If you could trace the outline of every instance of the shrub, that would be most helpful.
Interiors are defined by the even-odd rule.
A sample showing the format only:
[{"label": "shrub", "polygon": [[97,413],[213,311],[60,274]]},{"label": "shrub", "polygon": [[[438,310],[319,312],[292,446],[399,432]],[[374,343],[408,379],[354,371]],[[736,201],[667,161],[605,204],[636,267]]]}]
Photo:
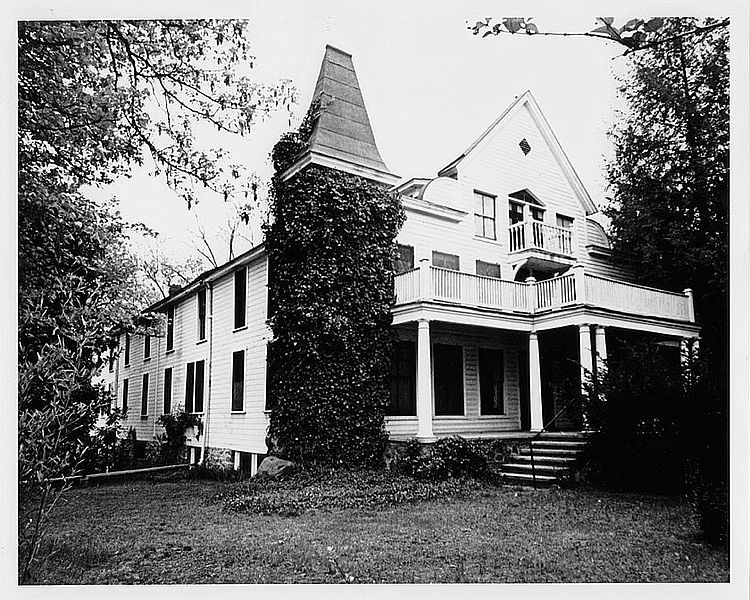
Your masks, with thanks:
[{"label": "shrub", "polygon": [[439,440],[431,445],[424,445],[415,439],[410,440],[396,456],[393,465],[395,470],[418,479],[436,481],[451,478],[461,478],[466,477],[480,479],[492,479],[492,473],[488,461],[490,447],[467,440],[459,436],[451,436]]},{"label": "shrub", "polygon": [[718,479],[702,477],[697,483],[692,494],[692,502],[697,514],[703,538],[710,543],[723,546],[728,545],[729,533],[729,507],[727,482],[722,479]]},{"label": "shrub", "polygon": [[186,441],[185,430],[190,427],[197,426],[200,428],[202,424],[198,416],[185,412],[181,407],[170,413],[162,415],[158,420],[157,423],[165,428],[166,442],[162,444],[162,451],[165,464],[174,464],[179,462],[179,458]]},{"label": "shrub", "polygon": [[119,449],[120,443],[119,435],[121,430],[120,422],[121,412],[117,407],[106,411],[106,417],[103,423],[95,427],[91,435],[91,449],[87,457],[87,463],[83,470],[87,473],[106,472],[116,468],[120,455]]}]

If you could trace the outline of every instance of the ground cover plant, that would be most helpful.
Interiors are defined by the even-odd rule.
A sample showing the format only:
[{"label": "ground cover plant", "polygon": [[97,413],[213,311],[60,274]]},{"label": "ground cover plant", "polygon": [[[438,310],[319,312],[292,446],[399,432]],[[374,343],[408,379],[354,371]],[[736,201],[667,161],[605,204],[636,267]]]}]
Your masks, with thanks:
[{"label": "ground cover plant", "polygon": [[[303,511],[298,516],[264,515],[225,509],[225,499],[246,484],[224,484],[215,481],[191,480],[172,476],[71,490],[50,523],[49,548],[54,553],[38,572],[38,584],[196,583],[305,583],[602,582],[728,582],[727,551],[701,543],[689,503],[680,498],[575,489],[538,490],[471,483],[460,492],[432,500],[365,508],[345,506]],[[282,493],[321,498],[341,486],[348,476],[344,472],[326,484],[322,481],[293,490],[282,483],[268,486],[269,499]],[[348,492],[362,483],[352,479]],[[370,480],[371,492],[380,484]]]}]

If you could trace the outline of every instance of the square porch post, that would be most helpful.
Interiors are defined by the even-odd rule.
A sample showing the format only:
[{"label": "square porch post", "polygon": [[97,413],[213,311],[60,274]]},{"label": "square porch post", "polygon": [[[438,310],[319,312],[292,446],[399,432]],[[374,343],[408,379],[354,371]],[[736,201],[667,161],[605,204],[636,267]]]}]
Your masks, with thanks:
[{"label": "square porch post", "polygon": [[541,375],[538,337],[536,331],[532,331],[529,335],[529,388],[530,410],[530,429],[533,431],[540,431],[543,427]]},{"label": "square porch post", "polygon": [[429,320],[421,319],[418,322],[417,353],[417,418],[418,422],[417,439],[421,441],[434,441],[435,437],[433,433],[432,424],[432,389],[430,325]]},{"label": "square porch post", "polygon": [[597,376],[601,373],[602,368],[606,366],[607,355],[606,332],[603,326],[595,325],[595,349],[597,360]]}]

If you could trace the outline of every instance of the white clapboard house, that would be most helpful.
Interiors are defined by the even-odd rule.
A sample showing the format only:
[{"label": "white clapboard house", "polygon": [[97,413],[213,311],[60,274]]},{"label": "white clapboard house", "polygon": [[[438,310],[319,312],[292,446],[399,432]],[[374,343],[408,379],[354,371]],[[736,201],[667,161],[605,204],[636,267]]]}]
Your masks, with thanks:
[{"label": "white clapboard house", "polygon": [[[454,434],[470,437],[507,437],[540,430],[565,402],[564,374],[577,376],[595,370],[598,358],[606,358],[611,329],[647,332],[666,345],[696,347],[698,334],[690,291],[666,291],[631,284],[627,269],[611,263],[608,238],[597,219],[597,210],[531,93],[524,92],[465,150],[433,178],[403,180],[389,171],[378,151],[350,55],[328,45],[313,98],[321,99],[321,111],[307,149],[283,176],[289,178],[312,164],[352,173],[383,184],[399,193],[408,219],[400,232],[393,323],[398,340],[393,362],[392,397],[386,426],[393,441],[415,437],[425,441]],[[262,245],[211,271],[146,310],[165,314],[165,334],[153,337],[123,335],[108,376],[119,408],[127,408],[125,429],[133,428],[139,440],[150,440],[161,431],[156,419],[179,405],[202,416],[203,434],[188,439],[193,461],[208,449],[218,459],[254,469],[267,450],[266,374],[268,261]],[[562,415],[554,426],[559,429],[581,427]]]}]

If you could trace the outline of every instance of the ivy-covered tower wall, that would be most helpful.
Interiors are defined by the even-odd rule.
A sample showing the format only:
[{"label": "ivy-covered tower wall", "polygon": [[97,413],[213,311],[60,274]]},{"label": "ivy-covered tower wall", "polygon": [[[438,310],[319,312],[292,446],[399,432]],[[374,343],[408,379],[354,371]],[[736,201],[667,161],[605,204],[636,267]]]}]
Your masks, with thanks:
[{"label": "ivy-covered tower wall", "polygon": [[394,240],[405,218],[398,197],[387,190],[396,177],[389,173],[378,153],[350,56],[334,48],[327,47],[313,103],[299,131],[284,136],[273,150],[275,173],[272,188],[269,223],[266,228],[266,246],[269,258],[269,307],[273,340],[269,346],[268,402],[271,409],[269,443],[272,452],[306,464],[369,466],[381,462],[387,440],[384,424],[391,351],[390,312],[393,296]]}]

